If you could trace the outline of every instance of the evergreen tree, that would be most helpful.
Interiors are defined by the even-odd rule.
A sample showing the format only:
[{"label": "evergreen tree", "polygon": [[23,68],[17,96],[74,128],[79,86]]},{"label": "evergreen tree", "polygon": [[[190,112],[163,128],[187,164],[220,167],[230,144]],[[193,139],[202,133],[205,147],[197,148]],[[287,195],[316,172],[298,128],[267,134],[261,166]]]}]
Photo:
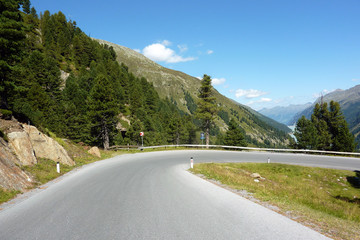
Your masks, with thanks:
[{"label": "evergreen tree", "polygon": [[34,17],[32,18],[38,19],[38,15],[35,8],[33,7],[31,7],[30,12],[30,14]]},{"label": "evergreen tree", "polygon": [[30,0],[22,0],[23,5],[22,6],[24,13],[29,14],[30,14],[31,10],[30,8],[31,6]]},{"label": "evergreen tree", "polygon": [[244,136],[239,126],[236,121],[232,118],[229,123],[229,129],[227,130],[226,135],[223,143],[229,146],[247,146]]},{"label": "evergreen tree", "polygon": [[317,134],[317,147],[315,147],[319,150],[330,150],[331,146],[331,137],[328,124],[329,118],[329,113],[326,101],[325,103],[317,104],[315,106],[314,111],[311,117],[311,120],[317,131],[316,136]]},{"label": "evergreen tree", "polygon": [[200,99],[197,110],[196,115],[196,116],[201,122],[202,126],[205,131],[206,146],[207,145],[208,147],[210,140],[210,129],[213,123],[214,119],[215,116],[217,112],[217,108],[215,102],[215,97],[213,97],[212,87],[211,83],[211,79],[209,75],[204,74],[203,78],[201,81],[201,85],[198,96]]},{"label": "evergreen tree", "polygon": [[127,132],[126,133],[126,137],[125,141],[130,144],[134,144],[139,145],[141,144],[141,138],[139,134],[143,131],[144,128],[140,120],[134,120],[131,125]]},{"label": "evergreen tree", "polygon": [[24,25],[22,20],[21,13],[19,10],[21,1],[19,0],[0,0],[0,70],[0,108],[9,108],[8,101],[8,97],[13,94],[17,87],[14,83],[11,75],[16,69],[16,64],[20,62],[22,53],[24,40],[25,38]]},{"label": "evergreen tree", "polygon": [[77,142],[83,142],[88,144],[92,144],[93,140],[91,133],[91,121],[88,115],[88,103],[87,105],[88,97],[88,92],[81,88],[78,83],[79,79],[74,76],[75,75],[70,75],[66,82],[65,90],[64,88],[63,93],[63,102],[64,110],[63,117],[66,126],[64,134],[67,137]]},{"label": "evergreen tree", "polygon": [[317,147],[317,134],[316,129],[312,122],[311,121],[306,119],[303,115],[297,122],[294,134],[297,140],[297,145],[296,143],[297,148],[302,149],[316,149]]},{"label": "evergreen tree", "polygon": [[339,103],[332,101],[330,103],[330,112],[327,103],[316,104],[312,115],[311,120],[307,120],[303,115],[297,123],[294,135],[297,139],[296,147],[306,149],[329,150],[336,151],[345,151],[350,152],[354,151],[356,146],[354,136],[350,132],[348,128],[347,123],[343,115],[342,115]]},{"label": "evergreen tree", "polygon": [[356,146],[354,137],[350,132],[346,121],[341,111],[340,106],[338,102],[331,101],[330,104],[330,114],[329,125],[330,133],[332,137],[332,143],[331,150],[335,151],[339,151],[352,152],[355,150],[355,146]]},{"label": "evergreen tree", "polygon": [[117,120],[116,118],[119,113],[119,103],[117,98],[116,100],[116,94],[112,84],[106,76],[100,74],[96,79],[93,87],[90,93],[89,106],[90,110],[89,115],[93,120],[93,131],[96,136],[100,136],[101,142],[105,150],[109,149],[110,143],[110,139],[112,131],[114,131]]}]

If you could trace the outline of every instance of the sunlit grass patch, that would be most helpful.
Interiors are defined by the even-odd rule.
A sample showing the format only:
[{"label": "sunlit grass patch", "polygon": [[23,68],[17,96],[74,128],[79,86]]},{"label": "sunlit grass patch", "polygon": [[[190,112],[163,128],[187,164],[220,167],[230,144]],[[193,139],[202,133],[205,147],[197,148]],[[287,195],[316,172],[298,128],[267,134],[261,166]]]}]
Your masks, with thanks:
[{"label": "sunlit grass patch", "polygon": [[[360,239],[360,189],[352,183],[348,179],[356,178],[356,173],[351,171],[305,167],[281,164],[237,163],[210,163],[206,164],[196,164],[192,172],[204,175],[207,178],[216,180],[232,188],[239,190],[245,190],[253,194],[253,196],[260,200],[274,205],[280,208],[282,213],[289,215],[298,221],[314,228],[320,228],[320,231],[335,238],[344,239]],[[261,177],[254,178],[253,173],[258,173]]]},{"label": "sunlit grass patch", "polygon": [[4,202],[6,202],[10,200],[16,196],[18,194],[22,192],[15,190],[7,190],[0,188],[0,204]]}]

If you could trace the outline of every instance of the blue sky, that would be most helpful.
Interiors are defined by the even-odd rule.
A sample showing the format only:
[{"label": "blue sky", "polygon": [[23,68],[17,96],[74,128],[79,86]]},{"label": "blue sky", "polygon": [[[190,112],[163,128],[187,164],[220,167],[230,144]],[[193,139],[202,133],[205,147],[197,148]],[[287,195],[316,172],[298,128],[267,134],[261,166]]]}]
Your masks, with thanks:
[{"label": "blue sky", "polygon": [[206,74],[212,76],[214,87],[221,93],[234,100],[258,110],[264,107],[285,106],[292,104],[301,104],[314,101],[316,96],[338,89],[347,89],[360,83],[360,0],[224,0],[220,1],[206,0],[196,0],[168,1],[162,0],[142,1],[102,0],[104,1],[85,0],[32,0],[32,5],[40,12],[48,10],[52,13],[61,11],[70,19],[76,21],[78,26],[88,35],[131,48],[138,51],[166,67],[181,71],[198,78]]}]

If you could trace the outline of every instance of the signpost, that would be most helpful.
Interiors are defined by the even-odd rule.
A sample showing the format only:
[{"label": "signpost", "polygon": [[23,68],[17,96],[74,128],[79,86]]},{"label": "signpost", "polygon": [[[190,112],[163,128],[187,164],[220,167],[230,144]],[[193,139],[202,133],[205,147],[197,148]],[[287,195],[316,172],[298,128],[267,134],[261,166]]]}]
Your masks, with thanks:
[{"label": "signpost", "polygon": [[140,132],[140,134],[142,141],[142,148],[143,146],[143,140],[144,132]]},{"label": "signpost", "polygon": [[200,137],[200,139],[202,140],[202,144],[203,146],[203,141],[205,138],[205,136],[203,132],[201,132]]}]

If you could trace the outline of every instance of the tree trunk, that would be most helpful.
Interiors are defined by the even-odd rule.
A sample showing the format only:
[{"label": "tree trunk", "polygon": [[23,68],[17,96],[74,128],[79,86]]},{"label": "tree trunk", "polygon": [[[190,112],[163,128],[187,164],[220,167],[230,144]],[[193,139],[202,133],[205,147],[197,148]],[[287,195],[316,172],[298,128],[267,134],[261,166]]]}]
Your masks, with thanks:
[{"label": "tree trunk", "polygon": [[102,138],[103,142],[104,150],[108,150],[109,148],[109,136],[108,129],[105,123],[106,122],[103,122],[102,127],[103,128],[102,131]]}]

